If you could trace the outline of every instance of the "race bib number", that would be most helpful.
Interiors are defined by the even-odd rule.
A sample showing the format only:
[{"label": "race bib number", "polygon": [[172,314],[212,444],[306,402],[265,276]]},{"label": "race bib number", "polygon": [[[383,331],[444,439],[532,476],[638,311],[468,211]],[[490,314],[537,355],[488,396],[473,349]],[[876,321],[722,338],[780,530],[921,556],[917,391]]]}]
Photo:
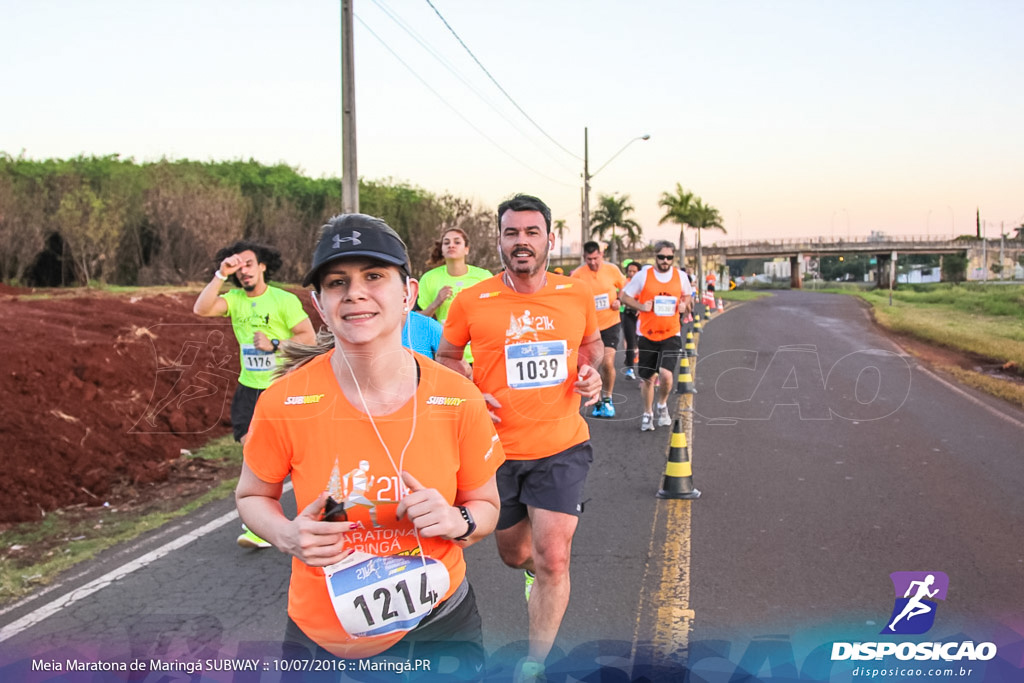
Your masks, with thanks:
[{"label": "race bib number", "polygon": [[567,342],[563,340],[553,341],[535,342],[507,345],[505,349],[506,372],[508,386],[513,389],[525,389],[560,385],[568,378]]},{"label": "race bib number", "polygon": [[450,580],[446,567],[438,560],[416,556],[390,556],[380,557],[357,551],[341,562],[325,568],[325,575],[334,610],[345,631],[356,638],[389,634],[413,629],[440,601],[448,592]]},{"label": "race bib number", "polygon": [[257,349],[253,344],[242,344],[241,349],[243,366],[247,370],[255,372],[272,371],[276,366],[275,354]]},{"label": "race bib number", "polygon": [[676,314],[676,305],[677,299],[674,297],[658,295],[654,297],[653,311],[657,317],[669,317]]},{"label": "race bib number", "polygon": [[595,302],[595,306],[597,311],[606,310],[610,308],[610,298],[608,292],[603,294],[595,295],[594,298]]}]

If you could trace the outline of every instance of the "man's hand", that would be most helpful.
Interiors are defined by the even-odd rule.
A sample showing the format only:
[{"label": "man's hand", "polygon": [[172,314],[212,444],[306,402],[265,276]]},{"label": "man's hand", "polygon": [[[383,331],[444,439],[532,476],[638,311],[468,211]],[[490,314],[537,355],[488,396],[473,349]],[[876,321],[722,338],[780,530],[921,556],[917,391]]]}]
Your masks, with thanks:
[{"label": "man's hand", "polygon": [[493,423],[500,423],[501,419],[494,411],[502,407],[493,395],[484,392],[483,396],[488,407],[488,411]]},{"label": "man's hand", "polygon": [[602,383],[600,375],[598,371],[589,365],[584,364],[580,366],[577,380],[574,384],[574,391],[579,394],[589,399],[583,405],[588,406],[596,404],[600,398]]},{"label": "man's hand", "polygon": [[256,331],[254,334],[254,347],[265,352],[273,352],[274,348],[269,338],[261,331]]},{"label": "man's hand", "polygon": [[219,267],[219,270],[222,275],[229,277],[240,269],[243,264],[243,260],[239,254],[234,254],[225,258],[221,263]]}]

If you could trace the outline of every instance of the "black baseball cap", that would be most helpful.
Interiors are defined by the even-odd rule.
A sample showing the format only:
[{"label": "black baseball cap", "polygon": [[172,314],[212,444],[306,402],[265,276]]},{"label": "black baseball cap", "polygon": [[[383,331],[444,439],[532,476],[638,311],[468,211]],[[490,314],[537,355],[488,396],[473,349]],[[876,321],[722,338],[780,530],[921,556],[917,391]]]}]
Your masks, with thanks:
[{"label": "black baseball cap", "polygon": [[321,229],[320,235],[313,257],[311,267],[302,280],[302,286],[309,286],[314,280],[321,267],[340,258],[355,257],[364,257],[378,260],[400,267],[407,275],[409,271],[408,257],[405,244],[396,232],[381,219],[363,214],[343,214],[332,217]]}]

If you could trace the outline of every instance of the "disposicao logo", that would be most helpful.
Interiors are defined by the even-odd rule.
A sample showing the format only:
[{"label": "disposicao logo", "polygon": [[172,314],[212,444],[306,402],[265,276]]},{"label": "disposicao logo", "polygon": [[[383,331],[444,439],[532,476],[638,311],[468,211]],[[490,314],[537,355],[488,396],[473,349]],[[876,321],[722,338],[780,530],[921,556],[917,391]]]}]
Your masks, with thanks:
[{"label": "disposicao logo", "polygon": [[936,616],[937,600],[945,600],[949,582],[948,576],[944,572],[931,571],[929,572],[895,572],[890,575],[894,588],[896,597],[893,610],[886,627],[879,633],[886,634],[900,634],[909,635],[925,633],[932,628]]},{"label": "disposicao logo", "polygon": [[[945,573],[936,571],[916,572],[903,571],[890,574],[895,594],[894,606],[886,626],[879,634],[916,635],[927,633],[934,624],[938,604],[936,600],[945,600],[949,584],[949,578]],[[991,642],[975,643],[971,641],[955,642],[833,642],[831,657],[832,661],[849,660],[880,660],[888,656],[894,656],[900,660],[986,661],[996,657],[997,647]]]}]

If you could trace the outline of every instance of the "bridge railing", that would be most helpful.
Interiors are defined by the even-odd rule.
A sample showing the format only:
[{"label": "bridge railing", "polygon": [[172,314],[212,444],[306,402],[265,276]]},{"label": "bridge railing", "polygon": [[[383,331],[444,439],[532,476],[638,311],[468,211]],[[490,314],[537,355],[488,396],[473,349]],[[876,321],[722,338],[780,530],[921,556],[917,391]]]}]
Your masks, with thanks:
[{"label": "bridge railing", "polygon": [[806,245],[810,248],[825,246],[836,247],[844,245],[862,247],[876,246],[881,250],[886,250],[902,244],[945,246],[963,245],[968,247],[973,240],[963,240],[956,238],[921,235],[895,236],[887,235],[883,237],[874,236],[845,238],[824,237],[792,238],[769,240],[718,240],[705,246],[709,248],[722,248],[737,247],[756,248],[760,247],[771,248],[785,248],[790,249]]}]

